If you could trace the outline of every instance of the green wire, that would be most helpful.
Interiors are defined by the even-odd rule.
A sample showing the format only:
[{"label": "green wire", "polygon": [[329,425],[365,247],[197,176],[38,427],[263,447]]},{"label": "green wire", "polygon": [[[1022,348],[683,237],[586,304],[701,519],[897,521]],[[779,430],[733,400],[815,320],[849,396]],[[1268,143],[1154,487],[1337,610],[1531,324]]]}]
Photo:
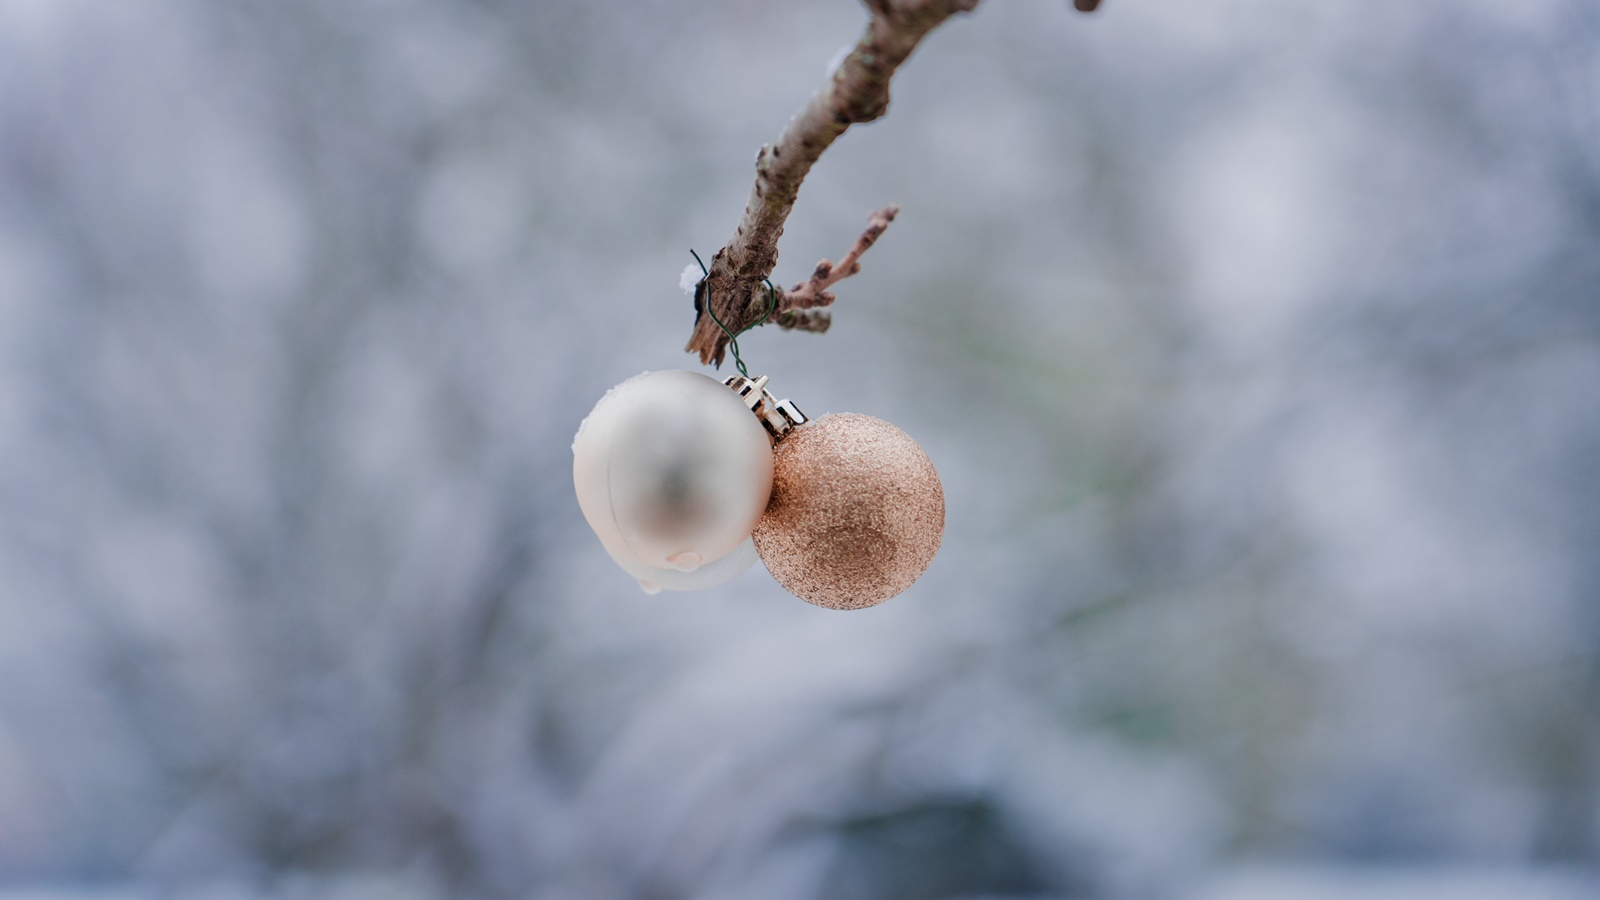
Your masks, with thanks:
[{"label": "green wire", "polygon": [[[769,279],[763,279],[768,291],[769,302],[761,317],[737,333],[732,332],[718,317],[711,303],[708,286],[705,301],[705,309],[710,315],[714,322],[728,338],[730,351],[737,369],[742,376],[749,378],[749,373],[741,357],[737,341],[737,336],[766,322],[775,309],[776,304],[775,287]],[[691,247],[690,252],[703,271],[702,283],[709,278],[709,271],[697,253]]]}]

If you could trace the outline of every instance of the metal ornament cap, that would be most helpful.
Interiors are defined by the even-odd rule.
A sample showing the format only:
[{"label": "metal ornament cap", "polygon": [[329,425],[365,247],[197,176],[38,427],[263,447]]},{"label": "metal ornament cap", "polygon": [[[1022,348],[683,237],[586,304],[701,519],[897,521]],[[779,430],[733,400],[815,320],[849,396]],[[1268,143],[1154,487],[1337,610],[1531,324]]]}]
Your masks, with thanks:
[{"label": "metal ornament cap", "polygon": [[780,441],[794,428],[809,420],[791,400],[777,400],[768,388],[768,377],[764,375],[752,379],[743,375],[733,375],[724,380],[724,384],[732,390],[758,419],[774,442]]},{"label": "metal ornament cap", "polygon": [[941,482],[929,457],[909,435],[888,422],[865,415],[848,413],[826,415],[794,428],[776,445],[772,497],[752,536],[763,563],[785,589],[809,603],[835,609],[857,609],[876,605],[904,591],[924,573],[941,544],[945,509]]}]

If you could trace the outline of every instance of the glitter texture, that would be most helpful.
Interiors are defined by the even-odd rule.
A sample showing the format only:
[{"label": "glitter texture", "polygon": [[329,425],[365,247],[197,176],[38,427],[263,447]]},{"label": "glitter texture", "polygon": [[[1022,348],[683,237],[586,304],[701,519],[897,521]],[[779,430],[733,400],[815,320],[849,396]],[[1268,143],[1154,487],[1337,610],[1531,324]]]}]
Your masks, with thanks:
[{"label": "glitter texture", "polygon": [[836,609],[856,609],[876,605],[904,591],[921,576],[939,548],[944,524],[944,497],[938,475],[926,453],[904,431],[882,420],[859,414],[831,414],[802,425],[776,445],[772,498],[753,535],[757,552],[776,580],[788,591],[813,604]]}]

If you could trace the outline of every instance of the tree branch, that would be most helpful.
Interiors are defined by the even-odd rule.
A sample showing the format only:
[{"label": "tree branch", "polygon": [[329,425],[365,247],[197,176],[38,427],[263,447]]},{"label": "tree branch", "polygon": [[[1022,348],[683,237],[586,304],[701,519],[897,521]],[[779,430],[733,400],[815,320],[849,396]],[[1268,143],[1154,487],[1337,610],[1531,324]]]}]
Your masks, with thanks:
[{"label": "tree branch", "polygon": [[[722,362],[728,337],[704,311],[708,302],[714,305],[718,317],[735,334],[755,321],[766,308],[767,298],[763,283],[775,267],[778,255],[777,243],[803,180],[824,150],[852,124],[870,122],[883,115],[889,104],[889,80],[926,34],[952,15],[973,9],[980,0],[864,0],[871,14],[865,33],[829,79],[829,83],[800,110],[774,144],[763,146],[756,159],[756,178],[743,215],[732,238],[712,259],[709,275],[696,290],[696,325],[685,349],[700,356],[702,363]],[[792,315],[774,315],[774,321],[796,327],[805,318]],[[785,291],[778,309],[798,312],[805,308],[787,300]]]},{"label": "tree branch", "polygon": [[[827,81],[790,122],[774,144],[764,145],[756,157],[756,178],[741,220],[729,242],[713,256],[707,277],[697,286],[695,295],[696,321],[685,351],[698,354],[702,363],[721,364],[729,338],[705,311],[709,302],[723,324],[735,335],[759,320],[769,303],[764,283],[774,270],[778,257],[777,243],[804,179],[821,154],[852,124],[874,121],[888,111],[890,78],[927,34],[954,14],[973,10],[981,0],[862,0],[871,15],[864,34]],[[891,205],[873,215],[870,225],[836,267],[824,259],[808,281],[777,293],[777,304],[769,320],[785,328],[821,332],[830,325],[830,314],[824,309],[835,297],[826,288],[859,271],[859,256],[880,236],[899,209]],[[1091,11],[1099,0],[1074,0],[1078,10]]]}]

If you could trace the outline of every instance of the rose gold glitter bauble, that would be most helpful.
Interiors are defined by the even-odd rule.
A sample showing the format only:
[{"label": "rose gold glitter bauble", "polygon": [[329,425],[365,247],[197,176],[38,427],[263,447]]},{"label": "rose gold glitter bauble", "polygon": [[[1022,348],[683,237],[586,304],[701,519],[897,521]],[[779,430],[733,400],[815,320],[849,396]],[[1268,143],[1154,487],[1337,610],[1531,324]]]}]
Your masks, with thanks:
[{"label": "rose gold glitter bauble", "polygon": [[831,414],[801,425],[779,442],[775,450],[773,490],[767,509],[752,534],[757,551],[774,578],[788,591],[813,604],[840,610],[873,606],[902,592],[921,576],[939,548],[944,522],[944,501],[941,483],[929,457],[904,431],[882,420],[859,414]]}]

